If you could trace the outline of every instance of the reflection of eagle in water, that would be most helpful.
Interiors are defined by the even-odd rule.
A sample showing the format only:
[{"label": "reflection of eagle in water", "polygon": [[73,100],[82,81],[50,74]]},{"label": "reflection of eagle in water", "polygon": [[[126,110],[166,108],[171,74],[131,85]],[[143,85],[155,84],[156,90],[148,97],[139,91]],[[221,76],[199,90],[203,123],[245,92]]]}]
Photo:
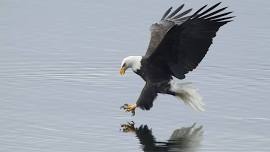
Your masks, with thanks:
[{"label": "reflection of eagle in water", "polygon": [[218,3],[206,9],[207,5],[204,6],[191,15],[187,15],[191,12],[191,9],[181,12],[181,11],[184,6],[183,4],[172,12],[171,13],[172,7],[167,10],[159,22],[152,25],[151,28],[151,37],[149,46],[145,55],[143,56],[131,56],[124,58],[121,65],[120,74],[124,76],[126,69],[130,68],[137,74],[141,76],[146,83],[136,104],[126,104],[122,107],[125,111],[135,113],[135,108],[138,107],[145,110],[149,110],[153,106],[153,102],[159,93],[172,95],[182,99],[187,104],[197,111],[203,111],[203,104],[199,95],[194,88],[186,84],[180,84],[173,81],[173,77],[180,79],[184,79],[186,74],[196,68],[207,52],[219,28],[232,20],[233,16],[228,16],[231,12],[223,12],[227,7],[215,9],[220,3]]},{"label": "reflection of eagle in water", "polygon": [[199,147],[203,137],[203,128],[202,126],[196,127],[196,124],[194,124],[190,127],[183,127],[179,129],[174,130],[174,131],[169,139],[169,140],[162,142],[158,142],[152,134],[152,130],[147,127],[149,126],[145,125],[141,125],[139,128],[135,128],[133,122],[130,123],[122,125],[123,129],[123,132],[134,132],[139,140],[142,147],[143,151],[148,152],[195,152]]}]

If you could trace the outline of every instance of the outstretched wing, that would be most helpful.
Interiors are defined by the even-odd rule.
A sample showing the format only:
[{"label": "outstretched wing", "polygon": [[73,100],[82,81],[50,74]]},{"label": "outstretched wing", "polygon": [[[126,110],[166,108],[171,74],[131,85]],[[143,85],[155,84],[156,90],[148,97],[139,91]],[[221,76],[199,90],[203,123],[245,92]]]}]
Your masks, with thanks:
[{"label": "outstretched wing", "polygon": [[209,48],[212,43],[212,39],[216,36],[216,33],[220,27],[229,22],[230,22],[233,16],[227,16],[230,12],[222,13],[227,7],[222,8],[217,10],[213,10],[221,3],[217,3],[203,12],[207,5],[204,6],[197,11],[187,19],[182,24],[178,25],[174,25],[166,34],[155,50],[151,54],[147,56],[148,60],[154,62],[161,62],[165,64],[170,68],[171,74],[180,79],[184,78],[186,73],[196,68],[203,58],[207,52]]},{"label": "outstretched wing", "polygon": [[157,23],[152,24],[150,28],[151,33],[151,37],[147,51],[145,56],[149,56],[153,53],[160,43],[168,31],[175,25],[180,25],[185,22],[188,18],[189,17],[183,17],[190,12],[191,12],[192,9],[189,9],[180,13],[179,12],[183,9],[184,5],[183,3],[181,6],[180,6],[172,12],[172,7],[169,8],[164,14],[159,22]]},{"label": "outstretched wing", "polygon": [[154,86],[148,83],[146,83],[142,91],[140,96],[137,101],[136,105],[138,106],[136,107],[139,107],[144,110],[148,110],[153,106],[153,102],[157,96],[158,95],[156,90]]}]

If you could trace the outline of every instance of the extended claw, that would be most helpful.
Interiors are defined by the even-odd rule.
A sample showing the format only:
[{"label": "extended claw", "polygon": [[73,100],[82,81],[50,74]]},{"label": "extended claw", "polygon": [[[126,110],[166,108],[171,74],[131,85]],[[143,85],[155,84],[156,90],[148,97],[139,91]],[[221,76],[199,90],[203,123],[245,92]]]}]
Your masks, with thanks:
[{"label": "extended claw", "polygon": [[121,131],[126,133],[129,132],[135,132],[136,131],[135,127],[135,123],[132,121],[125,124],[122,124],[121,127]]},{"label": "extended claw", "polygon": [[120,107],[120,109],[124,109],[126,113],[127,112],[131,112],[133,117],[135,114],[135,110],[137,106],[136,104],[124,104],[124,105]]}]

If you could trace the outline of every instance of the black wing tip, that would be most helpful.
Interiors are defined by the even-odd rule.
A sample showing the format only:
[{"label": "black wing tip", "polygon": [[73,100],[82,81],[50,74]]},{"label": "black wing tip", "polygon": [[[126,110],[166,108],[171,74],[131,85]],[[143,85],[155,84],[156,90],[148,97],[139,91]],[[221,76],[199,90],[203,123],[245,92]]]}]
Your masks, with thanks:
[{"label": "black wing tip", "polygon": [[185,4],[184,3],[182,4],[177,8],[181,8],[180,11],[183,7],[184,9]]},{"label": "black wing tip", "polygon": [[172,19],[176,19],[176,20],[180,19],[180,20],[184,18],[184,16],[192,11],[192,9],[187,9],[189,10],[184,11],[181,13],[175,15]]},{"label": "black wing tip", "polygon": [[178,12],[182,10],[184,6],[184,4],[181,5],[174,10],[167,18],[171,18],[175,16]]},{"label": "black wing tip", "polygon": [[225,11],[224,10],[228,8],[227,6],[219,9],[214,9],[218,6],[223,2],[218,2],[210,7],[204,11],[203,10],[209,5],[205,5],[195,12],[191,17],[192,19],[196,19],[198,18],[208,20],[208,21],[221,22],[227,23],[232,21],[234,20],[227,20],[236,17],[234,16],[228,16],[228,15],[233,13],[233,11],[231,11],[223,13],[221,13]]},{"label": "black wing tip", "polygon": [[205,5],[196,11],[190,18],[194,18],[199,15],[199,14],[204,8],[208,6],[207,4]]},{"label": "black wing tip", "polygon": [[220,5],[222,2],[219,2],[215,4],[212,6],[214,8]]},{"label": "black wing tip", "polygon": [[204,9],[208,6],[210,5],[206,4],[203,6],[190,16],[188,18],[184,17],[184,16],[192,11],[192,9],[189,9],[182,12],[180,12],[183,8],[185,5],[184,3],[182,4],[177,8],[173,11],[172,12],[173,7],[172,6],[166,11],[161,19],[162,20],[169,20],[174,22],[181,21],[183,17],[188,20],[191,19],[201,19],[210,21],[215,22],[219,22],[219,23],[223,22],[225,23],[233,21],[234,20],[228,20],[235,17],[236,16],[228,16],[228,15],[233,13],[233,11],[225,12],[223,11],[229,7],[224,7],[216,9],[222,2],[219,2],[215,4],[207,8],[209,9]]},{"label": "black wing tip", "polygon": [[212,21],[220,22],[225,21],[229,19],[231,19],[235,17],[236,16],[231,16],[227,17],[219,18],[211,20]]},{"label": "black wing tip", "polygon": [[182,11],[185,5],[184,3],[182,4],[173,11],[172,12],[173,8],[174,7],[170,7],[164,14],[161,19],[162,20],[167,20],[175,22],[180,21],[183,19],[183,20],[187,18],[185,17],[183,17],[192,11],[192,9],[188,9],[184,11]]},{"label": "black wing tip", "polygon": [[173,7],[171,6],[172,7],[168,7],[170,8],[166,10],[161,19],[162,20],[166,18],[171,11]]},{"label": "black wing tip", "polygon": [[228,17],[223,18],[216,20],[212,20],[215,22],[219,24],[221,25],[219,26],[222,26],[230,22],[235,21],[233,19],[237,16],[230,16]]}]

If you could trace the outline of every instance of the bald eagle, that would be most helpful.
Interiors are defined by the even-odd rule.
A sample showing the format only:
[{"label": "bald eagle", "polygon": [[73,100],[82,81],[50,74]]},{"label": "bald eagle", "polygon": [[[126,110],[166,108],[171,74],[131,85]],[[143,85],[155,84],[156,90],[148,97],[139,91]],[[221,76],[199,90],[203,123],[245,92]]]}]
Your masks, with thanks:
[{"label": "bald eagle", "polygon": [[132,112],[133,116],[135,113],[135,109],[138,107],[144,110],[148,110],[153,106],[153,102],[159,93],[172,95],[180,99],[197,111],[204,111],[203,105],[204,105],[199,94],[197,93],[195,88],[191,87],[189,84],[177,83],[174,79],[184,79],[186,74],[196,68],[206,54],[216,34],[220,27],[231,21],[234,16],[227,16],[233,12],[223,12],[227,7],[216,9],[221,3],[218,3],[208,8],[207,5],[203,6],[194,13],[189,15],[192,9],[181,11],[185,5],[183,4],[173,11],[171,7],[166,11],[159,22],[152,24],[150,29],[151,33],[151,39],[145,55],[143,56],[129,56],[123,59],[120,70],[120,74],[124,75],[126,70],[130,68],[146,82],[144,87],[136,103],[137,104],[125,104],[121,107],[127,112]]}]

